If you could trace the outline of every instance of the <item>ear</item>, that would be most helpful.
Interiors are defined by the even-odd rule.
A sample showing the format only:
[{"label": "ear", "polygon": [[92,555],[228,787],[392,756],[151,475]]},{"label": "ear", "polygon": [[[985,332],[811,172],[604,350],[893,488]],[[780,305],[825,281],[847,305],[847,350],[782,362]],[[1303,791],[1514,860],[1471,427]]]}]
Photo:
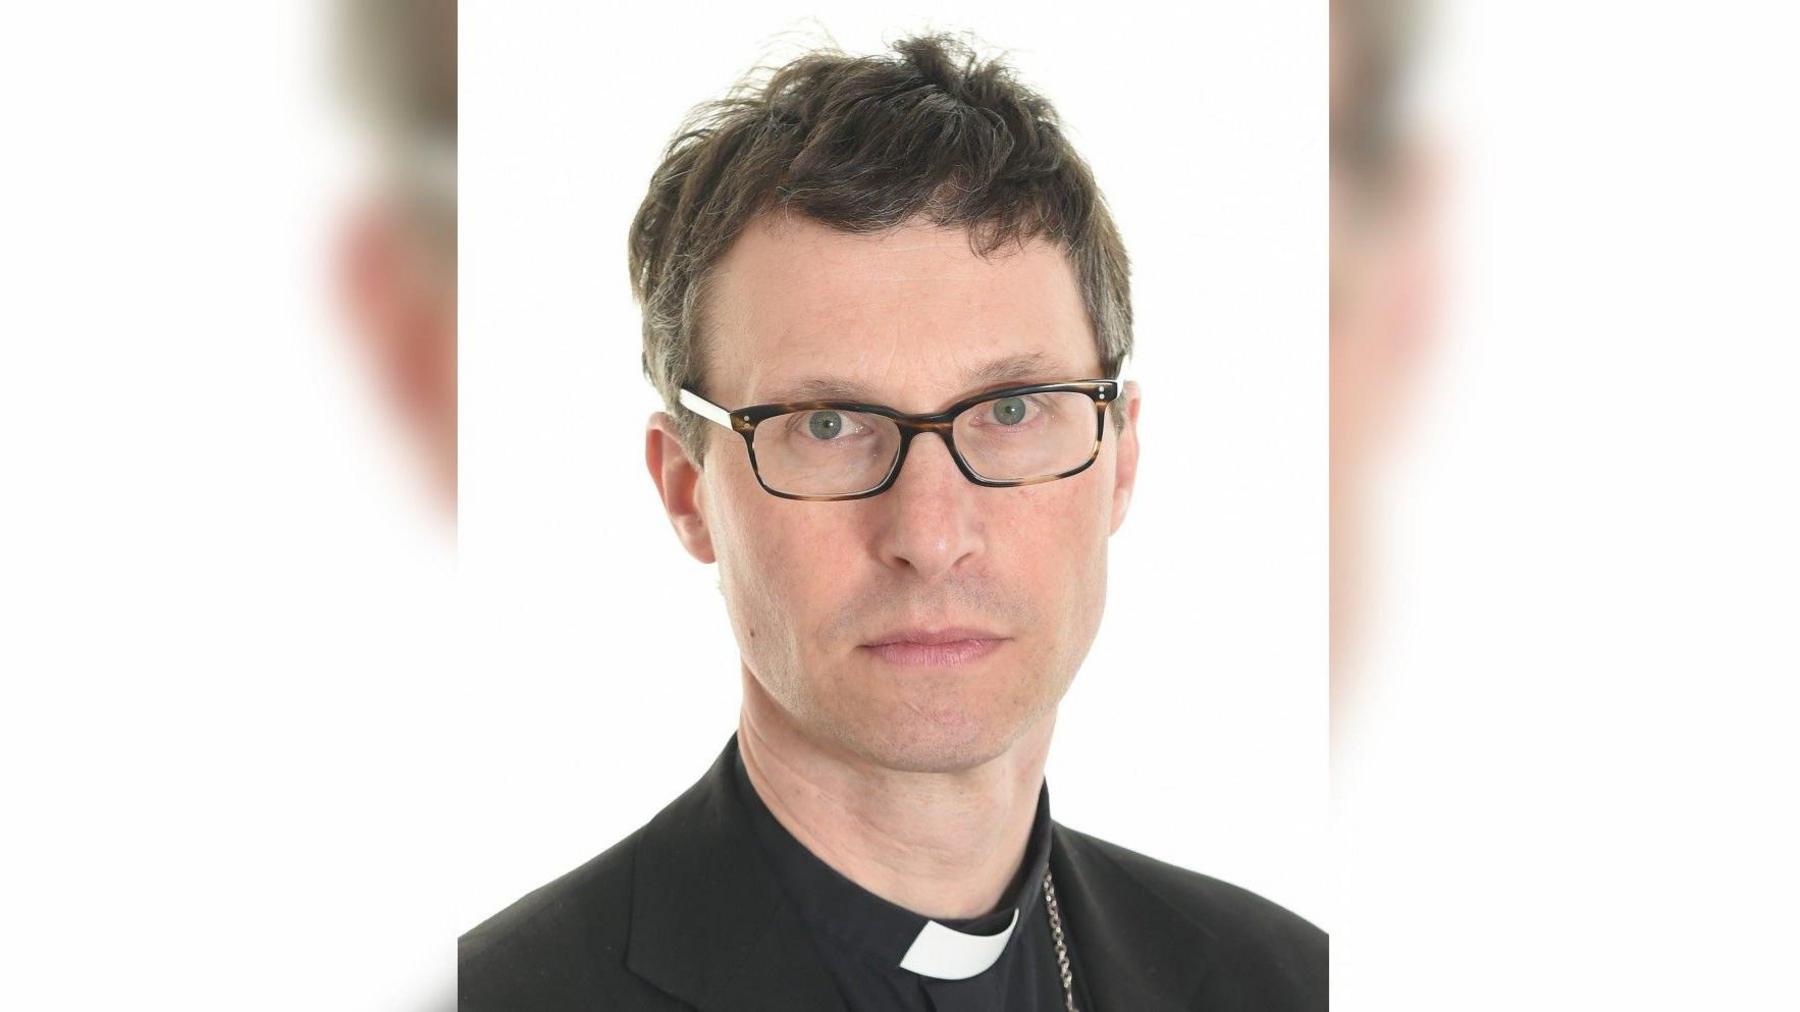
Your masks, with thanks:
[{"label": "ear", "polygon": [[[1137,422],[1141,400],[1141,392],[1136,381],[1128,381],[1122,386],[1121,397],[1124,401],[1125,423],[1122,429],[1117,430],[1117,445],[1115,457],[1115,478],[1112,502],[1111,533],[1115,533],[1124,521],[1135,485],[1139,455]],[[1109,427],[1114,424],[1109,417],[1106,423]]]},{"label": "ear", "polygon": [[666,412],[658,411],[651,415],[647,424],[645,450],[647,467],[675,532],[687,551],[701,563],[712,564],[716,558],[700,499],[701,469],[691,460],[678,438],[674,420]]}]

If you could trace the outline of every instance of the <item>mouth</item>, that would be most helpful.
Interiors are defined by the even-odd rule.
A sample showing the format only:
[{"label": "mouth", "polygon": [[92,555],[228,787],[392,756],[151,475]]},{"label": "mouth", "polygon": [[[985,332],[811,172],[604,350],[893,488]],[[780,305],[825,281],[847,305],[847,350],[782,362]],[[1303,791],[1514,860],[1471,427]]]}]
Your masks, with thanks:
[{"label": "mouth", "polygon": [[963,629],[950,629],[937,631],[915,630],[897,631],[880,637],[881,642],[865,644],[859,648],[888,663],[900,666],[945,668],[971,664],[989,655],[1006,642],[1007,638],[983,630]]}]

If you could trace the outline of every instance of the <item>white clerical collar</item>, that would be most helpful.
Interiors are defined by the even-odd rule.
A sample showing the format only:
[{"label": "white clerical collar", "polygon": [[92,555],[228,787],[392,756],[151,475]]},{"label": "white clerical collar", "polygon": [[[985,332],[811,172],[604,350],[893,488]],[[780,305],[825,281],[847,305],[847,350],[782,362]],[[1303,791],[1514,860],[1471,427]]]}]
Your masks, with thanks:
[{"label": "white clerical collar", "polygon": [[1052,845],[1047,782],[1041,786],[1024,863],[1010,894],[997,910],[970,919],[948,919],[964,928],[993,929],[1003,915],[1011,919],[996,934],[975,934],[923,916],[880,897],[852,881],[802,845],[772,814],[750,781],[740,753],[733,764],[733,777],[754,835],[773,873],[823,945],[855,947],[862,957],[927,978],[965,981],[992,969],[1006,953],[1010,939],[1020,921],[1037,909]]},{"label": "white clerical collar", "polygon": [[929,919],[915,938],[900,964],[901,968],[929,977],[953,980],[965,979],[984,972],[999,959],[1018,921],[1019,910],[1015,906],[1011,922],[1001,931],[992,935],[975,935],[956,930]]}]

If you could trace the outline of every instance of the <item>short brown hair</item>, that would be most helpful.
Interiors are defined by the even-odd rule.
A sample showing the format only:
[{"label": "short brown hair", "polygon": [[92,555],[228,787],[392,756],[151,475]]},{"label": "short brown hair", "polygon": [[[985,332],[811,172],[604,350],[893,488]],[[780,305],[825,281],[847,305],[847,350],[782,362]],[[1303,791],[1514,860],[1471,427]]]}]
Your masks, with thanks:
[{"label": "short brown hair", "polygon": [[[1128,256],[1090,171],[1061,132],[1056,111],[998,60],[980,61],[967,43],[943,32],[893,42],[893,56],[851,57],[831,48],[816,50],[778,68],[763,82],[754,70],[724,98],[695,107],[669,144],[629,230],[629,262],[633,291],[643,310],[643,369],[674,417],[681,441],[696,464],[703,462],[707,422],[677,402],[683,384],[704,393],[703,304],[713,269],[749,221],[765,211],[793,212],[848,233],[879,233],[923,217],[934,225],[967,229],[973,253],[987,258],[1006,244],[1044,236],[1066,251],[1077,277],[1106,378],[1116,378],[1132,346]],[[1125,420],[1115,401],[1115,423]]]}]

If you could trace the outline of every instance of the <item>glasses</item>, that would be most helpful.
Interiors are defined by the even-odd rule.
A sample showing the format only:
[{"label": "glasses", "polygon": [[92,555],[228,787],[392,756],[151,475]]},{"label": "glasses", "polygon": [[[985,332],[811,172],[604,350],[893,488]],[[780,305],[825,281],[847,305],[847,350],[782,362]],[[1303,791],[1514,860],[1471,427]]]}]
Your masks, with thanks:
[{"label": "glasses", "polygon": [[809,501],[836,501],[870,497],[886,491],[896,482],[913,437],[930,431],[941,436],[961,473],[975,485],[1013,488],[1077,475],[1097,459],[1104,431],[1106,406],[1118,398],[1118,380],[1084,380],[1014,387],[974,395],[936,414],[907,414],[882,405],[844,401],[803,401],[757,405],[729,411],[684,387],[678,392],[681,403],[701,416],[742,435],[758,482],[769,493],[784,498]]}]

